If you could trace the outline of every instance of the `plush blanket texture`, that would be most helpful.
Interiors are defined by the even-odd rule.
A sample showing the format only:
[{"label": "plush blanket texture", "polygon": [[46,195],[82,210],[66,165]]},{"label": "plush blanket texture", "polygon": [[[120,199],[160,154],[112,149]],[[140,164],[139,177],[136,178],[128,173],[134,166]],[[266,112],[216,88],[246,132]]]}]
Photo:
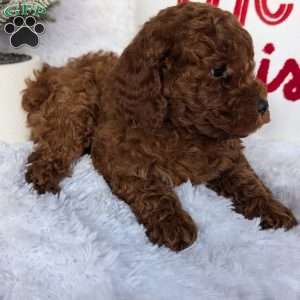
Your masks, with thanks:
[{"label": "plush blanket texture", "polygon": [[[199,227],[199,238],[193,246],[180,253],[174,253],[165,248],[159,248],[150,243],[128,207],[114,196],[101,176],[94,171],[89,155],[84,157],[75,165],[73,176],[62,183],[62,191],[59,196],[47,194],[39,197],[24,180],[25,160],[32,148],[31,144],[11,146],[0,142],[0,299],[11,300],[57,300],[109,300],[113,299],[124,300],[218,300],[222,299],[263,300],[300,300],[300,230],[299,226],[288,232],[280,231],[259,231],[258,220],[249,221],[232,211],[230,201],[218,196],[203,186],[193,186],[188,182],[176,189],[185,209],[189,211]],[[246,142],[246,153],[258,173],[279,198],[292,209],[300,221],[300,147],[272,142],[264,142],[251,139]]]}]

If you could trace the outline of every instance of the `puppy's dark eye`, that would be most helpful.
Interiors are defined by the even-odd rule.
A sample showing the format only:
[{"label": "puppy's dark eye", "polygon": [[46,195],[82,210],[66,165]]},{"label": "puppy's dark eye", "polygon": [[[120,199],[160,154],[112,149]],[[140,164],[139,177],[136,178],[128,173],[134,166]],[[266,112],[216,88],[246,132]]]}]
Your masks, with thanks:
[{"label": "puppy's dark eye", "polygon": [[212,75],[216,78],[226,77],[227,66],[225,64],[220,66],[219,66],[212,69],[211,71]]}]

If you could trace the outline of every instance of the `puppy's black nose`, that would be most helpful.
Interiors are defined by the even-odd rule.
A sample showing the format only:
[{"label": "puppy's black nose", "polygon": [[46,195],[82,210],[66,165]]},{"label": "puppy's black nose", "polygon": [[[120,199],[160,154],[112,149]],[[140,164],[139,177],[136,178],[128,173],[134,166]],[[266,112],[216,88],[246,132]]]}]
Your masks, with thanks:
[{"label": "puppy's black nose", "polygon": [[257,100],[257,106],[258,112],[263,114],[263,113],[267,112],[267,111],[269,107],[269,105],[267,101],[263,99],[261,99],[261,98]]}]

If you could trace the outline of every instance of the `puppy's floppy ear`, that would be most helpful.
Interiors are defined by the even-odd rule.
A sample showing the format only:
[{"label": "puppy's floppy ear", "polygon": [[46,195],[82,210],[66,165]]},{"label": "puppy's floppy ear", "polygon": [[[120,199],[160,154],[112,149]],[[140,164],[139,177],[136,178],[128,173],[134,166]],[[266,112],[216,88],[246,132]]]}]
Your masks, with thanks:
[{"label": "puppy's floppy ear", "polygon": [[163,68],[164,60],[170,48],[171,44],[167,34],[163,27],[163,23],[158,26],[148,21],[143,28],[133,41],[125,50],[121,56],[117,65],[114,71],[114,83],[115,89],[113,92],[118,104],[118,108],[124,116],[131,126],[153,130],[162,126],[165,117],[167,113],[167,108],[168,104],[163,95]]}]

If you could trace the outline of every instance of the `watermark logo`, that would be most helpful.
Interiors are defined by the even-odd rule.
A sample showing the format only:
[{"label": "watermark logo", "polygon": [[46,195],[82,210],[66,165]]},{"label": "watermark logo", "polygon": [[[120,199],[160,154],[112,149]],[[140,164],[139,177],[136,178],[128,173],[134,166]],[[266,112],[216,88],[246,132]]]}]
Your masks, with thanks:
[{"label": "watermark logo", "polygon": [[46,17],[47,12],[47,8],[49,4],[48,0],[20,0],[12,3],[8,3],[1,12],[2,18],[7,22],[4,26],[4,31],[10,35],[10,43],[13,48],[18,48],[24,46],[37,47],[39,43],[39,36],[44,33],[45,29],[44,25],[36,21]]},{"label": "watermark logo", "polygon": [[37,47],[39,43],[39,35],[44,33],[45,29],[43,24],[36,21],[35,17],[31,16],[28,16],[25,18],[21,16],[17,16],[10,22],[5,25],[4,30],[7,34],[10,34],[10,43],[13,48],[18,48],[26,45],[32,47]]},{"label": "watermark logo", "polygon": [[22,16],[25,17],[29,15],[36,17],[42,17],[46,16],[47,12],[46,8],[48,3],[45,1],[29,1],[23,0],[21,1],[16,1],[16,2],[5,7],[2,13],[4,17],[9,18],[18,16]]}]

